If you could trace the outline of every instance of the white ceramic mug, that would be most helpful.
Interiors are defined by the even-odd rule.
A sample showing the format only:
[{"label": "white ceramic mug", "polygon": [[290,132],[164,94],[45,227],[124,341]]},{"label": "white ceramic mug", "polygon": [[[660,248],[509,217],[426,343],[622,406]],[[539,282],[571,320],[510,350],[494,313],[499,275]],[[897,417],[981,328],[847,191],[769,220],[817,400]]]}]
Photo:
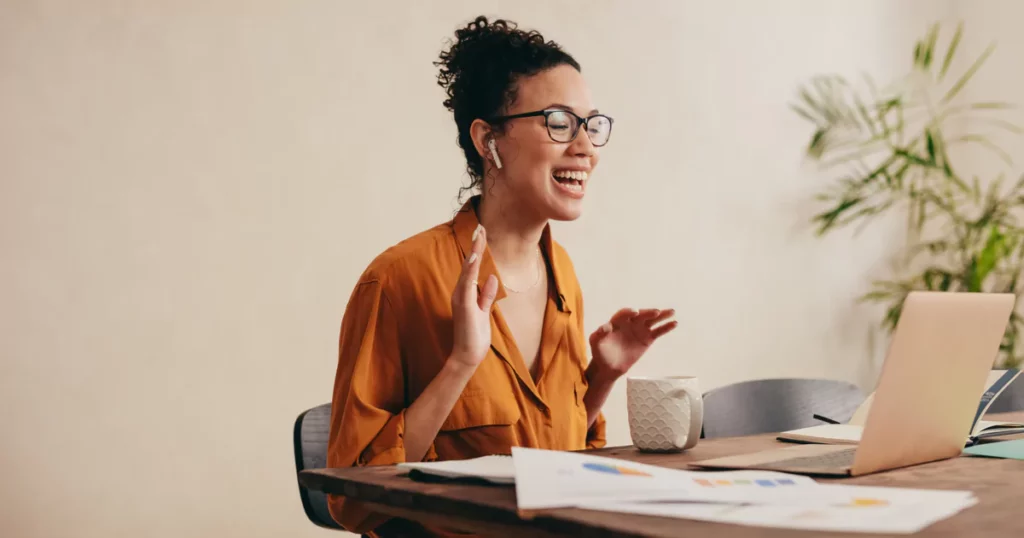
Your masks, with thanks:
[{"label": "white ceramic mug", "polygon": [[703,423],[703,403],[697,378],[689,376],[672,377],[627,377],[627,406],[629,426],[633,445],[643,451],[656,451],[660,452],[679,451],[691,448],[697,444]]}]

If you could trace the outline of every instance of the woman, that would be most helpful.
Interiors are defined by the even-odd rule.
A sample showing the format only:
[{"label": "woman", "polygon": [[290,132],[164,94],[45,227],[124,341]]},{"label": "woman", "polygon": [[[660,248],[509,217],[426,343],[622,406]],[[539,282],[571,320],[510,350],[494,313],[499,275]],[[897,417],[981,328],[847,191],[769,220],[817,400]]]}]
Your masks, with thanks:
[{"label": "woman", "polygon": [[[548,220],[572,221],[580,215],[587,183],[599,159],[598,148],[608,142],[613,120],[597,112],[577,62],[554,42],[546,42],[539,33],[518,30],[513,23],[481,17],[456,32],[456,41],[440,57],[439,84],[447,90],[446,107],[453,112],[473,191],[479,190],[452,219],[389,248],[371,263],[352,292],[342,324],[327,466],[384,465],[408,461],[467,458],[491,454],[509,454],[511,445],[568,450],[602,447],[606,441],[600,409],[615,381],[625,373],[657,338],[676,328],[672,310],[622,309],[588,338],[594,358],[586,359],[582,294],[567,252],[551,238]],[[374,514],[356,503],[332,495],[329,506],[333,517],[349,530],[384,535],[428,535],[442,532]]]}]

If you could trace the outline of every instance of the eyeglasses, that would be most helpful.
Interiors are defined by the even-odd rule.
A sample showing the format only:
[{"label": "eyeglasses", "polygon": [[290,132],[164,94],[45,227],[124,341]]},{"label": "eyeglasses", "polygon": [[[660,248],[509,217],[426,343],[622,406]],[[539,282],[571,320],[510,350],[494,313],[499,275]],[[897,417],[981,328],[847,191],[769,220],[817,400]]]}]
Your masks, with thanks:
[{"label": "eyeglasses", "polygon": [[604,146],[609,141],[613,122],[612,118],[603,114],[597,114],[584,118],[568,110],[556,109],[544,110],[490,118],[489,123],[497,123],[519,118],[543,116],[549,136],[553,141],[563,143],[572,142],[577,136],[581,126],[586,126],[588,135],[592,144],[597,147]]}]

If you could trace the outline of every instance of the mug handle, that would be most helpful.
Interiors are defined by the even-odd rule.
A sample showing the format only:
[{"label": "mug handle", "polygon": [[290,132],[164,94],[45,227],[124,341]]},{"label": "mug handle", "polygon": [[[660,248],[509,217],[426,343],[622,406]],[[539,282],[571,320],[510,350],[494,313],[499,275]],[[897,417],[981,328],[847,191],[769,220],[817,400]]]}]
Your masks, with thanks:
[{"label": "mug handle", "polygon": [[696,445],[699,439],[703,421],[703,402],[702,395],[689,388],[681,387],[670,393],[670,397],[679,398],[685,396],[688,401],[690,410],[690,422],[686,441],[683,447],[684,450],[692,448]]}]

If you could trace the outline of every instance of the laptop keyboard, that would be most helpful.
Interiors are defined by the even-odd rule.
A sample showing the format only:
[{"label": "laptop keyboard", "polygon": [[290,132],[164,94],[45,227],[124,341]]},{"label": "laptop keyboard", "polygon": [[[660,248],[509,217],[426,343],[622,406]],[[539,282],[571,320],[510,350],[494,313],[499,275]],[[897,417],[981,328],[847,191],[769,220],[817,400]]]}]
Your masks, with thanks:
[{"label": "laptop keyboard", "polygon": [[788,468],[796,468],[813,470],[816,469],[828,469],[843,468],[852,466],[856,450],[856,446],[848,449],[833,452],[823,453],[818,455],[797,457],[775,461],[766,466],[784,466]]}]

